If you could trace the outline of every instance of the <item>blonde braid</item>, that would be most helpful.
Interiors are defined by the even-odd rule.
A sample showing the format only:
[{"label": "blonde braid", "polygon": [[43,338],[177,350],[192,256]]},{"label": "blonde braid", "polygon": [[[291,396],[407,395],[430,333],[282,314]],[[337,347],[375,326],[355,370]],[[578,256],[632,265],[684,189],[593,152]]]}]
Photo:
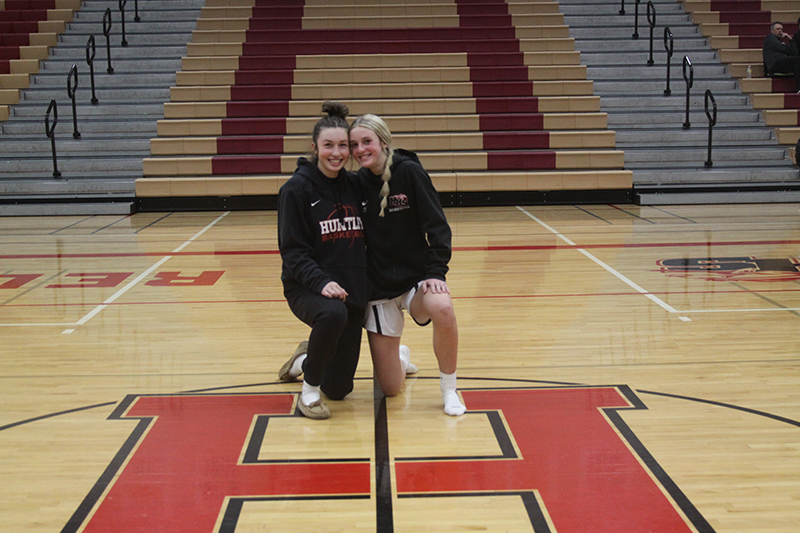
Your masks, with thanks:
[{"label": "blonde braid", "polygon": [[378,217],[384,217],[384,211],[388,204],[388,197],[390,193],[390,189],[389,182],[392,176],[391,170],[391,166],[394,152],[394,148],[388,147],[386,150],[387,159],[385,164],[384,171],[381,177],[383,182],[380,192],[381,200],[380,205],[381,209]]}]

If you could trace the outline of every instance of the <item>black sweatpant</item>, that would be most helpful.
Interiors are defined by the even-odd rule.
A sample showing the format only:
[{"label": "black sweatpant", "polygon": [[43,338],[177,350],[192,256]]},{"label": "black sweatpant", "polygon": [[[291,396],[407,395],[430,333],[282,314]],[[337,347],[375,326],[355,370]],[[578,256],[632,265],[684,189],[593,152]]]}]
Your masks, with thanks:
[{"label": "black sweatpant", "polygon": [[304,381],[313,386],[319,385],[326,396],[333,400],[341,400],[353,390],[354,377],[360,354],[364,309],[347,305],[339,299],[331,299],[303,288],[295,288],[284,292],[290,308],[296,317],[312,328],[308,342],[308,355],[303,365]]},{"label": "black sweatpant", "polygon": [[775,62],[770,71],[774,73],[776,72],[780,73],[793,74],[795,79],[795,91],[800,91],[800,56],[787,56],[779,59]]}]

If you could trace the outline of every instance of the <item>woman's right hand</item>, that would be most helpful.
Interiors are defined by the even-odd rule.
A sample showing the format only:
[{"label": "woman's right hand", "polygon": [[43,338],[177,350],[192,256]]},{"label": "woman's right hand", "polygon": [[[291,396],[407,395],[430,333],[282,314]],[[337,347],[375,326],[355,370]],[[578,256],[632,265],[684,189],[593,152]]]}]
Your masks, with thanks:
[{"label": "woman's right hand", "polygon": [[345,301],[348,294],[346,290],[342,288],[339,284],[334,281],[331,281],[322,288],[321,294],[326,297],[331,298],[337,298]]}]

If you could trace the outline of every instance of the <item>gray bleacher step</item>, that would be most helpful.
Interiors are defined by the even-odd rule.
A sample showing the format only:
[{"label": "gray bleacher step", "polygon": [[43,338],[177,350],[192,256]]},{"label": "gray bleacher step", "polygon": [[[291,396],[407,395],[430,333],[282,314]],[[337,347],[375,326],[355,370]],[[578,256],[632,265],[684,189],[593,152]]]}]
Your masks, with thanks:
[{"label": "gray bleacher step", "polygon": [[[625,162],[627,168],[642,168],[647,165],[664,167],[665,163],[676,165],[680,165],[687,162],[704,162],[707,158],[708,147],[700,143],[694,146],[663,147],[659,148],[641,145],[631,147],[617,146],[621,149],[625,149]],[[712,162],[733,162],[744,165],[755,164],[769,166],[773,164],[780,165],[790,162],[786,158],[787,150],[777,145],[756,147],[734,146],[712,146]]]},{"label": "gray bleacher step", "polygon": [[[654,66],[643,70],[637,66],[587,66],[587,78],[592,80],[596,83],[601,82],[631,80],[646,81],[656,81],[662,84],[666,83],[666,71],[664,66]],[[696,83],[705,79],[714,80],[727,74],[727,68],[718,64],[716,65],[706,65],[700,68],[695,66],[693,81]],[[670,78],[671,84],[686,84],[679,64],[677,68],[670,68]],[[646,61],[646,56],[643,56],[643,65]],[[731,83],[729,91],[734,87]]]},{"label": "gray bleacher step", "polygon": [[18,178],[0,179],[0,196],[44,195],[61,194],[123,194],[127,195],[135,192],[135,175],[126,175],[121,179],[115,177],[99,175],[88,178],[80,176],[64,176],[60,179],[55,179],[51,176],[25,176]]},{"label": "gray bleacher step", "polygon": [[[708,128],[707,124],[695,124],[692,128],[684,130],[680,124],[675,125],[670,128],[646,129],[639,128],[631,130],[616,128],[616,140],[618,148],[628,147],[638,145],[646,145],[652,143],[673,144],[707,144],[708,136]],[[765,128],[757,128],[745,129],[736,127],[732,128],[723,128],[718,126],[712,129],[712,147],[733,145],[740,146],[744,143],[751,143],[760,142],[766,146],[774,145],[774,136],[771,131]]]},{"label": "gray bleacher step", "polygon": [[[176,72],[161,72],[153,70],[146,72],[118,72],[113,75],[98,77],[95,72],[95,90],[113,90],[120,87],[134,87],[139,86],[150,87],[154,85],[175,84]],[[32,77],[30,86],[32,90],[55,88],[66,91],[67,75],[48,71],[38,73]],[[88,66],[82,65],[77,65],[78,73],[78,91],[85,91],[90,94],[91,88]],[[71,87],[74,87],[74,79]]]},{"label": "gray bleacher step", "polygon": [[[577,39],[599,39],[621,37],[631,38],[632,34],[633,26],[606,26],[574,27],[570,24],[569,33],[570,37]],[[700,38],[702,35],[698,28],[692,27],[677,26],[673,27],[669,27],[675,39],[679,38]],[[641,42],[649,48],[649,26],[643,27],[640,22],[639,31],[640,38],[629,40]],[[656,43],[662,43],[663,35],[663,26],[654,30],[654,50]],[[593,20],[589,18],[586,20]]]},{"label": "gray bleacher step", "polygon": [[[581,51],[581,62],[589,67],[618,66],[621,62],[620,53],[614,52],[594,51],[590,49]],[[717,52],[701,49],[689,51],[691,63],[694,67],[706,65],[722,67],[719,62]],[[666,67],[667,54],[662,47],[654,48],[654,64],[650,69],[663,71]],[[683,56],[687,55],[686,50],[679,54],[676,48],[671,59],[671,70],[675,70],[680,73],[682,68]],[[640,63],[646,63],[649,58],[649,48],[646,46],[634,51]],[[626,55],[627,64],[633,64],[635,59],[630,55]]]},{"label": "gray bleacher step", "polygon": [[[100,102],[96,105],[83,103],[84,97],[77,102],[77,117],[114,117],[115,120],[140,119],[148,117],[157,119],[163,118],[164,108],[162,103],[126,104],[109,104],[105,102]],[[14,106],[11,111],[13,117],[22,120],[26,119],[42,121],[48,103],[42,102],[25,101],[20,104]],[[61,114],[63,109],[59,106],[60,120],[65,116],[71,117],[71,103],[67,105],[63,105],[65,114]]]},{"label": "gray bleacher step", "polygon": [[[115,74],[108,74],[106,70],[107,66],[104,54],[103,57],[95,56],[94,63],[95,79],[97,83],[105,77],[113,78],[120,74],[158,72],[175,74],[180,69],[182,64],[181,59],[172,59],[116,58],[112,55]],[[67,74],[74,63],[79,69],[79,81],[84,80],[89,81],[89,67],[85,60],[85,56],[77,52],[74,57],[51,58],[41,63],[37,76],[44,75],[61,75],[65,84]]]},{"label": "gray bleacher step", "polygon": [[[135,213],[135,199],[96,201],[87,202],[85,198],[78,197],[67,201],[53,202],[54,198],[43,198],[38,201],[27,201],[17,200],[18,203],[4,203],[0,199],[0,216],[12,216],[16,217],[27,216],[89,216],[94,215],[99,216],[118,215],[127,216]],[[63,200],[60,194],[57,200]]]},{"label": "gray bleacher step", "polygon": [[[632,52],[643,52],[649,54],[649,41],[636,40],[628,38],[617,40],[608,38],[601,39],[576,40],[575,49],[582,52],[595,52],[610,53],[614,51],[620,51],[621,59],[628,59],[624,56]],[[704,37],[699,36],[694,38],[675,38],[673,44],[673,57],[672,62],[682,62],[684,55],[690,55],[694,52],[708,53],[710,50]],[[654,41],[654,60],[666,64],[666,53],[662,41]],[[661,54],[661,60],[657,54]]]},{"label": "gray bleacher step", "polygon": [[[142,157],[138,156],[133,157],[129,156],[102,157],[94,156],[68,157],[58,157],[58,169],[63,173],[73,173],[77,171],[89,173],[107,172],[141,172],[143,166]],[[37,157],[24,160],[6,159],[0,160],[0,176],[7,177],[16,177],[23,173],[32,173],[30,174],[53,172],[53,166],[52,157]]]},{"label": "gray bleacher step", "polygon": [[[657,80],[640,79],[619,79],[612,81],[593,79],[595,94],[607,95],[616,94],[627,94],[629,98],[639,96],[656,96],[661,97],[666,87],[666,78]],[[703,96],[709,88],[717,101],[717,95],[734,95],[738,88],[737,83],[731,80],[721,79],[717,80],[709,79],[699,79],[695,77],[691,92]],[[677,88],[673,89],[670,85],[674,93]],[[685,97],[685,85],[683,89]]]},{"label": "gray bleacher step", "polygon": [[[630,95],[626,96],[622,93],[617,93],[601,95],[601,106],[602,110],[610,113],[623,112],[629,108],[640,108],[645,102],[649,108],[658,110],[671,108],[673,109],[686,108],[685,86],[682,90],[672,88],[672,96],[663,96],[664,85],[661,94],[650,94],[647,99],[637,99],[633,101]],[[740,94],[713,94],[719,110],[723,108],[733,109],[740,107],[752,110],[748,98]],[[696,112],[703,113],[705,97],[703,92],[694,87],[689,94],[690,113]]]},{"label": "gray bleacher step", "polygon": [[[179,46],[191,41],[191,34],[187,33],[163,34],[149,32],[147,33],[141,33],[134,36],[128,36],[129,46],[141,42],[142,44],[153,45]],[[65,33],[60,36],[58,42],[70,46],[85,46],[92,33],[79,33],[75,34]],[[119,45],[120,41],[119,34],[116,38],[116,44],[112,39],[112,58],[113,60],[115,50],[124,48],[119,46],[114,49],[114,45]],[[105,37],[102,41],[103,55],[105,59]],[[97,44],[97,35],[95,38]]]},{"label": "gray bleacher step", "polygon": [[[629,0],[626,4],[626,11],[625,15],[619,15],[621,2],[599,4],[590,2],[572,3],[561,1],[559,4],[560,10],[564,15],[577,16],[596,16],[597,12],[602,12],[618,16],[619,23],[627,23],[634,24],[635,4]],[[661,15],[686,15],[679,3],[675,2],[674,4],[659,4],[657,10],[657,22],[660,22]],[[647,27],[646,14],[646,4],[640,4],[639,8],[640,18],[640,28],[643,22]]]},{"label": "gray bleacher step", "polygon": [[[133,101],[137,102],[152,101],[160,101],[164,102],[169,101],[170,93],[170,87],[137,87],[135,88],[116,88],[112,89],[96,88],[96,94],[97,98],[102,101]],[[33,100],[49,102],[52,99],[63,102],[67,101],[66,86],[61,91],[53,88],[43,88],[39,89],[35,88],[25,90],[21,92],[20,100],[32,101]],[[59,107],[60,111],[62,107],[60,103]]]},{"label": "gray bleacher step", "polygon": [[[126,40],[130,42],[134,40],[136,36],[155,33],[191,33],[196,27],[196,19],[176,17],[172,19],[150,19],[145,23],[134,23],[132,13],[126,10],[125,21],[125,30]],[[86,34],[88,40],[88,35],[95,35],[95,39],[101,37],[105,42],[102,23],[102,14],[92,16],[88,13],[81,17],[76,18],[68,24],[71,32],[76,35]],[[116,17],[112,17],[112,32],[110,36],[119,43],[122,37],[121,24],[121,19],[118,11]]]},{"label": "gray bleacher step", "polygon": [[[104,136],[96,139],[82,138],[75,141],[70,134],[63,139],[57,137],[56,144],[56,150],[59,157],[66,157],[72,155],[85,155],[90,152],[99,153],[111,152],[115,153],[119,152],[126,155],[139,155],[146,158],[150,150],[150,136],[131,139],[114,139]],[[41,136],[22,139],[8,140],[0,144],[0,154],[6,159],[21,159],[41,157],[51,153],[51,141]]]},{"label": "gray bleacher step", "polygon": [[774,191],[720,191],[694,192],[668,192],[668,191],[648,193],[643,192],[634,194],[634,202],[638,205],[700,205],[723,204],[757,204],[780,203],[791,203],[800,202],[800,191],[779,189]]},{"label": "gray bleacher step", "polygon": [[[141,16],[150,11],[179,10],[193,9],[205,4],[196,0],[148,0],[139,3],[139,11]],[[108,0],[84,0],[82,11],[97,11],[101,13],[107,8],[111,8],[112,12],[118,10],[119,2]],[[134,6],[133,2],[129,2],[126,6],[126,13],[134,13]]]},{"label": "gray bleacher step", "polygon": [[[629,108],[626,113],[619,112],[607,115],[608,128],[618,130],[622,128],[632,129],[639,128],[649,128],[655,125],[682,125],[685,121],[685,102],[682,109],[678,106],[671,110],[667,109],[654,112],[652,108]],[[717,127],[728,125],[756,125],[763,126],[763,122],[758,111],[738,110],[733,111],[726,109],[718,108]],[[690,122],[692,117],[690,108]],[[704,112],[701,116],[705,119]]]},{"label": "gray bleacher step", "polygon": [[[112,47],[111,55],[113,68],[117,71],[117,64],[124,66],[129,61],[137,61],[145,59],[178,58],[186,55],[187,47],[185,43],[180,45],[152,47],[144,45],[140,46],[131,44],[127,47]],[[71,58],[75,61],[80,61],[85,64],[86,58],[85,54],[86,40],[84,42],[69,46],[62,43],[58,46],[50,49],[50,58],[61,61]],[[107,58],[104,37],[102,41],[96,41],[97,48],[94,60],[96,73],[105,72],[107,67]]]},{"label": "gray bleacher step", "polygon": [[[116,135],[138,135],[147,134],[155,136],[157,132],[157,125],[155,120],[102,121],[94,121],[82,120],[79,116],[78,123],[78,132],[83,136],[97,133],[104,134],[112,133]],[[39,134],[44,135],[45,126],[43,121],[39,123],[29,121],[23,122],[8,121],[0,126],[4,135],[20,135],[31,136]],[[60,139],[68,137],[72,138],[74,128],[71,117],[68,122],[60,114],[58,123],[55,127],[56,138]]]}]

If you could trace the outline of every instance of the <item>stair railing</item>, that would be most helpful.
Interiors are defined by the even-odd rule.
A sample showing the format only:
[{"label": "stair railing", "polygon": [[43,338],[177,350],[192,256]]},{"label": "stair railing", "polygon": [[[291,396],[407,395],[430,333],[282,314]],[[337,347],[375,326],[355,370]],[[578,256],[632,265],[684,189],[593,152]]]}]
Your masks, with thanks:
[{"label": "stair railing", "polygon": [[138,23],[139,21],[140,23],[141,19],[139,15],[138,6],[138,0],[134,0],[134,4],[135,12],[134,21]]},{"label": "stair railing", "polygon": [[[55,139],[55,129],[58,122],[57,102],[54,98],[50,103],[45,116],[45,129],[46,135],[51,141],[51,148],[53,163],[53,176],[57,179],[61,178],[61,173],[58,169]],[[53,121],[51,126],[50,119],[51,111],[53,114]]]},{"label": "stair railing", "polygon": [[[687,54],[683,60],[683,77],[686,83],[686,118],[682,129],[689,129],[691,126],[689,118],[690,96],[690,91],[693,85],[693,66]],[[689,74],[687,77],[687,66],[689,70]]]},{"label": "stair railing", "polygon": [[[67,92],[68,96],[71,100],[72,105],[73,125],[73,139],[80,139],[81,135],[78,129],[77,113],[76,108],[76,94],[78,86],[78,74],[77,65],[73,64],[69,72],[67,79]],[[74,85],[72,84],[74,79]]]},{"label": "stair railing", "polygon": [[96,96],[95,85],[94,69],[93,65],[96,52],[95,40],[94,35],[91,35],[88,40],[86,46],[86,61],[89,67],[91,86],[91,95],[92,93],[91,101],[92,105],[97,105],[99,101]]},{"label": "stair railing", "polygon": [[635,4],[634,27],[634,33],[632,34],[632,38],[634,39],[638,39],[639,35],[638,30],[638,25],[639,5],[641,0],[635,0]]},{"label": "stair railing", "polygon": [[619,12],[620,15],[624,15],[626,13],[625,10],[625,0],[621,0],[621,6]]},{"label": "stair railing", "polygon": [[652,1],[648,1],[647,6],[647,18],[649,25],[650,29],[649,48],[650,54],[649,59],[647,63],[648,66],[654,66],[653,49],[653,45],[654,39],[653,39],[655,24],[656,26],[656,11],[654,5]]},{"label": "stair railing", "polygon": [[[713,166],[712,157],[712,134],[713,128],[716,124],[717,120],[717,106],[711,90],[707,89],[705,93],[705,112],[709,121],[708,132],[708,155],[704,167],[709,168]],[[713,106],[713,116],[709,109],[709,100]]]},{"label": "stair railing", "polygon": [[664,91],[665,96],[671,96],[670,81],[671,60],[674,50],[674,38],[669,27],[664,27],[664,46],[667,53],[666,78],[666,88]]},{"label": "stair railing", "polygon": [[126,39],[125,18],[125,7],[128,0],[119,0],[119,9],[121,16],[121,30],[122,34],[121,47],[127,47],[128,43]]},{"label": "stair railing", "polygon": [[112,26],[111,9],[107,8],[104,14],[103,19],[103,33],[106,39],[107,61],[107,73],[111,74],[115,73],[111,63],[110,31]]}]

